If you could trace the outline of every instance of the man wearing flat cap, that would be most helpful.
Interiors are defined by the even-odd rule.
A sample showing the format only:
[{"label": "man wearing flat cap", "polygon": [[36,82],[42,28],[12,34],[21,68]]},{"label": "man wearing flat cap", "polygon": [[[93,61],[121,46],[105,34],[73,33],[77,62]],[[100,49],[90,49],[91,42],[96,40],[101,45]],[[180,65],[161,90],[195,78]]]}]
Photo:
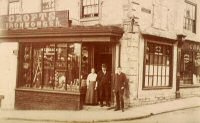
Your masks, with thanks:
[{"label": "man wearing flat cap", "polygon": [[111,77],[110,73],[106,70],[107,66],[104,64],[102,64],[102,70],[98,72],[97,77],[98,89],[99,93],[98,97],[99,95],[100,106],[103,107],[103,102],[105,98],[106,104],[109,108],[110,104],[109,100],[109,93],[111,93],[109,90],[110,85],[111,87]]}]

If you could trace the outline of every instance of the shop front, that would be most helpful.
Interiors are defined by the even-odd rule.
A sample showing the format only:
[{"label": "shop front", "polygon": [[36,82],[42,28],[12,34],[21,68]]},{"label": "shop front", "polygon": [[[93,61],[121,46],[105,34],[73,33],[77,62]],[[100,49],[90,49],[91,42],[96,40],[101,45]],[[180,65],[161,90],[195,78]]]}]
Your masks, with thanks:
[{"label": "shop front", "polygon": [[[107,64],[109,71],[114,72],[116,49],[116,45],[119,41],[123,33],[122,28],[111,26],[70,26],[69,21],[67,22],[69,25],[65,25],[64,18],[59,22],[59,18],[56,19],[57,26],[53,25],[47,25],[44,27],[39,28],[37,27],[29,29],[24,27],[26,23],[17,23],[21,25],[19,29],[15,22],[15,18],[14,16],[6,18],[14,21],[7,23],[12,26],[6,26],[8,30],[2,31],[1,40],[3,42],[16,42],[19,44],[18,53],[14,52],[18,55],[17,83],[15,93],[15,109],[41,109],[64,110],[66,109],[79,110],[83,108],[85,89],[86,83],[85,83],[87,75],[90,73],[90,69],[94,67],[99,72],[102,63]],[[47,20],[52,19],[56,16],[56,13],[47,13],[49,17]],[[23,16],[21,21],[23,21],[23,17],[28,20],[29,14]],[[21,17],[16,16],[19,20]]]},{"label": "shop front", "polygon": [[24,14],[20,14],[4,16],[0,16],[1,22],[0,28],[4,30],[1,34],[0,41],[3,42],[18,42],[18,52],[14,51],[12,52],[18,56],[17,79],[15,93],[15,109],[40,109],[63,110],[67,109],[76,110],[82,109],[84,102],[84,98],[86,86],[86,78],[89,73],[91,68],[95,68],[99,72],[102,63],[107,64],[109,71],[114,72],[116,45],[119,41],[123,33],[122,29],[118,27],[112,26],[71,26],[71,22],[69,19],[69,11],[54,11],[50,12],[32,13]]},{"label": "shop front", "polygon": [[180,85],[183,87],[200,86],[200,43],[191,41],[185,41],[182,47],[181,56],[181,76]]},{"label": "shop front", "polygon": [[84,102],[85,89],[86,83],[85,83],[87,75],[90,73],[90,69],[94,67],[97,71],[101,69],[100,68],[102,63],[109,65],[108,70],[114,73],[115,57],[115,48],[123,32],[120,28],[116,27],[112,27],[76,27],[53,29],[27,30],[18,30],[8,31],[7,35],[3,38],[11,41],[15,41],[19,42],[18,61],[18,74],[17,85],[15,93],[15,109],[44,109],[63,110],[65,109],[78,110],[82,109]]}]

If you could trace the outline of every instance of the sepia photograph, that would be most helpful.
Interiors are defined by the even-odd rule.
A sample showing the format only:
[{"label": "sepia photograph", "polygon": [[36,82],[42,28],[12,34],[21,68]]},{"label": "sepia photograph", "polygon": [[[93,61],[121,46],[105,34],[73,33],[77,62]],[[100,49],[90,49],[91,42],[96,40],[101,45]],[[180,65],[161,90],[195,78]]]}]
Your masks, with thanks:
[{"label": "sepia photograph", "polygon": [[200,8],[200,0],[0,0],[0,123],[170,123],[200,123]]}]

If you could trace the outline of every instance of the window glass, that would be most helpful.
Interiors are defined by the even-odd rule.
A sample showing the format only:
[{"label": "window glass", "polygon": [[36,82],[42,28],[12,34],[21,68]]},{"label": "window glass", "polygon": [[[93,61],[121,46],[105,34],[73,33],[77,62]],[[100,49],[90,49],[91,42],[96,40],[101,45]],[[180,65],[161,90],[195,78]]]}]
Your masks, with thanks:
[{"label": "window glass", "polygon": [[170,71],[171,65],[172,47],[167,45],[160,44],[148,42],[146,44],[145,65],[145,73],[144,86],[147,87],[155,87],[170,86]]},{"label": "window glass", "polygon": [[55,10],[55,0],[42,0],[42,11],[51,11]]},{"label": "window glass", "polygon": [[99,10],[98,12],[99,8],[99,1],[97,0],[83,0],[82,3],[81,8],[82,6],[82,11],[81,16],[82,18],[89,17],[98,17],[99,15]]},{"label": "window glass", "polygon": [[56,51],[56,59],[55,66],[56,64],[55,69],[55,89],[65,89],[66,87],[65,83],[66,85],[67,73],[66,75],[67,71],[67,44],[65,43],[60,43],[62,44],[57,44]]},{"label": "window glass", "polygon": [[[67,58],[68,66],[67,66],[68,68],[67,77],[68,75],[67,84],[70,85],[69,87],[73,85],[76,86],[76,85],[78,86],[80,82],[79,81],[79,71],[76,70],[79,70],[80,54],[80,44],[74,43],[76,44],[69,44],[68,47],[68,54]],[[74,88],[70,88],[68,89],[72,89]]]},{"label": "window glass", "polygon": [[47,44],[49,45],[45,45],[44,50],[43,65],[44,63],[43,72],[44,75],[42,76],[44,77],[43,82],[44,80],[44,88],[43,86],[44,90],[46,87],[46,89],[53,88],[54,75],[55,61],[55,44]]},{"label": "window glass", "polygon": [[22,51],[22,55],[23,54],[21,58],[22,62],[21,66],[22,68],[22,72],[21,72],[22,74],[21,79],[21,83],[18,83],[22,86],[29,87],[31,87],[32,83],[31,81],[32,77],[32,73],[31,75],[32,71],[31,72],[32,64],[32,50],[31,45],[27,44],[26,44],[22,47],[21,48],[25,50]]},{"label": "window glass", "polygon": [[32,71],[33,75],[33,87],[36,88],[42,88],[42,81],[43,69],[42,71],[43,65],[43,48],[41,47],[34,47],[33,50],[33,57],[32,55],[33,59],[33,67]]},{"label": "window glass", "polygon": [[184,29],[191,31],[191,32],[196,33],[196,5],[195,5],[191,3],[186,2],[186,5],[184,17]]},{"label": "window glass", "polygon": [[20,0],[16,0],[14,1],[10,0],[9,3],[9,14],[19,14],[20,12],[21,4]]},{"label": "window glass", "polygon": [[20,44],[20,58],[22,62],[20,62],[20,72],[19,77],[20,75],[19,87],[28,88],[42,89],[51,90],[57,90],[78,91],[79,89],[80,80],[79,73],[80,59],[81,49],[81,45],[78,43],[61,43],[39,44],[27,44],[24,43]]},{"label": "window glass", "polygon": [[182,49],[181,58],[181,79],[180,84],[185,85],[187,85],[200,84],[200,61],[199,63],[200,59],[200,45],[198,44],[193,43],[185,42]]}]

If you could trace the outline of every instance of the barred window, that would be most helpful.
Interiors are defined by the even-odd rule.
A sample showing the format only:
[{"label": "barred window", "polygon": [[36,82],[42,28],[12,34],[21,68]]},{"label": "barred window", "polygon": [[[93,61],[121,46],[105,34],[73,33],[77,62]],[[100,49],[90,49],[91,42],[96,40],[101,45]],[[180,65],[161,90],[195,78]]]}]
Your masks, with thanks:
[{"label": "barred window", "polygon": [[54,11],[55,9],[55,0],[42,0],[42,11]]},{"label": "barred window", "polygon": [[196,5],[191,3],[187,1],[186,0],[186,5],[184,17],[184,29],[191,31],[191,32],[196,33]]},{"label": "barred window", "polygon": [[78,91],[80,82],[79,78],[79,72],[80,68],[78,67],[80,63],[81,45],[78,43],[50,43],[46,44],[24,43],[20,45],[20,67],[19,71],[20,75],[19,74],[20,81],[19,79],[18,87],[23,88],[44,89],[53,90],[57,90]]},{"label": "barred window", "polygon": [[146,44],[145,49],[145,63],[144,68],[145,66],[144,73],[144,82],[143,87],[149,88],[150,87],[167,87],[171,86],[170,80],[171,76],[171,72],[172,56],[172,46],[168,45],[160,44],[149,42],[147,40]]},{"label": "barred window", "polygon": [[99,15],[99,0],[82,0],[81,9],[82,9],[81,18],[94,17],[98,17]]},{"label": "barred window", "polygon": [[8,14],[19,14],[20,12],[21,5],[21,1],[19,0],[9,0],[9,4],[8,2],[9,6],[8,4],[9,9]]},{"label": "barred window", "polygon": [[180,84],[183,85],[191,85],[200,84],[200,44],[188,42],[185,42],[182,49],[181,58],[181,75]]}]

